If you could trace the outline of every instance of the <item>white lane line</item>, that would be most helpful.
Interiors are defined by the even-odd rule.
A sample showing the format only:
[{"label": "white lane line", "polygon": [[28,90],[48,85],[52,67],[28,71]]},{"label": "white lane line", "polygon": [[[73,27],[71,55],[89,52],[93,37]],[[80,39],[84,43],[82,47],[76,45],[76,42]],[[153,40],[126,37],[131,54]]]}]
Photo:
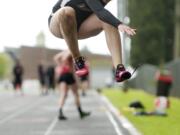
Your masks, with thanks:
[{"label": "white lane line", "polygon": [[[51,124],[49,126],[44,134],[45,135],[49,135],[53,132],[52,131],[54,128],[56,124],[59,120],[58,121],[57,115],[53,120]],[[72,103],[74,99],[71,97],[73,96],[70,92],[69,95],[70,93],[69,97],[66,102],[66,107],[65,105],[64,110],[68,109],[69,108],[71,103]]]},{"label": "white lane line", "polygon": [[56,117],[49,126],[44,134],[45,135],[50,135],[50,134],[58,121],[58,119]]},{"label": "white lane line", "polygon": [[21,110],[14,113],[12,115],[8,115],[10,116],[3,118],[5,119],[0,120],[0,125],[16,117],[21,114],[22,114],[32,108],[42,103],[43,101],[44,103],[44,99],[42,100],[38,101],[40,102],[35,102],[34,104],[30,104],[29,106],[22,109],[19,109]]},{"label": "white lane line", "polygon": [[119,128],[117,123],[110,112],[108,111],[106,111],[106,113],[109,119],[113,125],[117,134],[118,135],[123,135]]},{"label": "white lane line", "polygon": [[[14,113],[14,111],[19,109],[20,108],[24,108],[22,107],[29,105],[33,100],[34,102],[35,98],[28,99],[30,98],[26,99],[23,98],[15,99],[16,98],[12,99],[12,102],[9,102],[9,99],[7,102],[7,99],[5,103],[0,103],[2,104],[1,106],[0,104],[1,108],[2,111],[8,109],[6,110],[10,110],[6,113],[12,113],[9,111],[13,111]],[[1,116],[0,118],[1,120]]]},{"label": "white lane line", "polygon": [[128,120],[128,119],[121,115],[120,114],[120,113],[110,102],[105,96],[101,96],[101,98],[107,105],[111,112],[115,114],[119,121],[125,129],[127,129],[131,135],[140,135],[142,134],[138,131],[137,130]]}]

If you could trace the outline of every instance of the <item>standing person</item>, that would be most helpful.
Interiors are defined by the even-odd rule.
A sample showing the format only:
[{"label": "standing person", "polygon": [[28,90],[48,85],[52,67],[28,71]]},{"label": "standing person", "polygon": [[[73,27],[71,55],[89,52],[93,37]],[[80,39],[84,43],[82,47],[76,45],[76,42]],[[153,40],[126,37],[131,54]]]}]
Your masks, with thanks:
[{"label": "standing person", "polygon": [[52,65],[48,66],[46,76],[47,74],[47,77],[48,89],[50,89],[54,91],[55,89],[55,74],[54,67],[55,66]]},{"label": "standing person", "polygon": [[59,0],[52,9],[52,12],[48,20],[49,24],[49,28],[52,34],[59,38],[63,38],[66,42],[75,62],[76,72],[77,76],[84,76],[89,72],[86,66],[84,57],[80,53],[78,46],[78,39],[84,39],[98,35],[101,31],[105,31],[106,42],[112,57],[113,65],[116,69],[115,74],[115,78],[117,82],[121,82],[130,78],[131,77],[131,73],[125,69],[122,59],[122,52],[120,35],[119,31],[124,32],[128,35],[132,36],[136,34],[135,29],[130,28],[130,27],[125,25],[119,20],[115,17],[107,10],[103,7],[108,4],[110,0]]},{"label": "standing person", "polygon": [[15,92],[20,91],[23,96],[22,86],[23,76],[24,71],[23,67],[18,59],[17,61],[16,59],[16,63],[14,67],[13,68],[13,77],[14,75],[13,83],[14,89],[17,91]]},{"label": "standing person", "polygon": [[63,107],[65,103],[66,99],[68,95],[68,90],[70,87],[72,91],[75,98],[75,101],[77,108],[78,111],[81,119],[82,118],[89,116],[90,114],[91,113],[87,112],[82,111],[82,110],[79,97],[78,90],[77,82],[74,75],[73,62],[72,57],[69,51],[64,51],[62,52],[61,52],[56,55],[55,55],[54,59],[57,65],[56,70],[56,79],[57,77],[59,87],[61,91],[61,96],[59,102],[60,109],[59,110],[59,117],[58,115],[59,120],[66,120],[67,118],[68,117],[64,116],[63,109]]},{"label": "standing person", "polygon": [[41,63],[38,65],[38,76],[41,88],[41,93],[42,95],[47,94],[46,80],[46,73],[45,68],[43,62],[39,62]]}]

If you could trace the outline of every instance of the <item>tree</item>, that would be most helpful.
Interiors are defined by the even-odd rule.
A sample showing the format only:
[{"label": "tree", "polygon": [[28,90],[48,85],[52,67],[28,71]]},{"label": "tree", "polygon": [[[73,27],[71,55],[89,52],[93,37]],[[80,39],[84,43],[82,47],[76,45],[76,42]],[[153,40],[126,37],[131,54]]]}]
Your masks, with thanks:
[{"label": "tree", "polygon": [[136,27],[137,29],[137,35],[133,38],[132,42],[131,57],[131,63],[132,65],[136,65],[140,63],[147,63],[151,64],[158,65],[164,61],[164,62],[169,61],[173,58],[174,26],[174,0],[153,0],[149,1],[139,0],[130,0],[129,3],[129,12],[131,20],[131,25]]},{"label": "tree", "polygon": [[180,58],[180,0],[176,0],[175,7],[175,42],[174,53],[174,57],[175,59]]},{"label": "tree", "polygon": [[8,75],[9,74],[11,69],[11,64],[12,66],[10,58],[8,57],[9,56],[3,53],[0,53],[0,79],[2,79]]}]

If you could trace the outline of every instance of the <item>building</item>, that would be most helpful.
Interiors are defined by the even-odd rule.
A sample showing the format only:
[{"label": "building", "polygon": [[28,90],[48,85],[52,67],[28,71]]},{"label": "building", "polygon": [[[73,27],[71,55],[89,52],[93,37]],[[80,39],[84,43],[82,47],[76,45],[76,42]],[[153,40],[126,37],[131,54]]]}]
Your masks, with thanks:
[{"label": "building", "polygon": [[[12,55],[10,56],[16,57],[12,59],[16,59],[18,58],[21,62],[24,68],[24,79],[28,79],[29,80],[34,79],[38,79],[37,68],[40,62],[43,61],[43,64],[44,62],[45,66],[54,65],[54,63],[53,59],[54,55],[63,50],[51,49],[50,49],[43,47],[34,47],[22,46],[21,48],[17,49],[9,48],[5,51]],[[90,64],[91,74],[90,72],[91,84],[94,87],[101,87],[105,85],[106,81],[108,78],[112,78],[112,66],[111,57],[108,55],[93,54],[86,49],[81,51],[83,52],[82,53],[86,58]]]}]

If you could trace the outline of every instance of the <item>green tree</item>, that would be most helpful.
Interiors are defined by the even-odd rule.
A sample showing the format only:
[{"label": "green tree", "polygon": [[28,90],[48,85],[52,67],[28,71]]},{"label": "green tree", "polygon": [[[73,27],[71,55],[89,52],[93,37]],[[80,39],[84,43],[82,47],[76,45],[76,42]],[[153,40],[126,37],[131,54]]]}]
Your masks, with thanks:
[{"label": "green tree", "polygon": [[174,0],[152,0],[148,1],[140,0],[129,0],[129,12],[131,20],[131,25],[137,28],[137,35],[133,38],[132,42],[131,57],[131,63],[132,65],[136,65],[139,63],[147,63],[157,65],[163,61],[165,62],[170,60],[173,58],[174,26]]},{"label": "green tree", "polygon": [[180,58],[180,0],[176,0],[175,7],[175,42],[174,45],[175,43],[174,52],[174,59]]},{"label": "green tree", "polygon": [[7,57],[9,56],[3,53],[0,53],[0,79],[2,79],[8,75],[9,75],[11,67],[12,64],[10,63],[12,63],[10,59],[11,58]]}]

